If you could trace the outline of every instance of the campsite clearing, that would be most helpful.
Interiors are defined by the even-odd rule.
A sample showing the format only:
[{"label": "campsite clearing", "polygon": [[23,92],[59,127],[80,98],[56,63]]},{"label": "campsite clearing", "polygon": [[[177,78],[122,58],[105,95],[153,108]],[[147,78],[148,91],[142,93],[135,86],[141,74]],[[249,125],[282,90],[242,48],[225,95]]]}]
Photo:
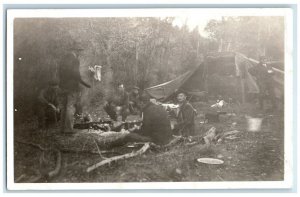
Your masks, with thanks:
[{"label": "campsite clearing", "polygon": [[[247,122],[245,116],[250,115],[254,116],[263,112],[256,110],[252,103],[242,106],[236,106],[231,109],[237,115],[223,118],[220,123],[205,124],[201,124],[201,115],[196,119],[197,135],[200,135],[212,126],[225,131],[235,130],[240,132],[232,132],[231,138],[225,137],[217,142],[210,145],[182,143],[167,150],[155,151],[148,151],[142,155],[132,158],[117,161],[108,165],[102,166],[91,173],[87,173],[86,170],[89,166],[99,162],[105,158],[131,152],[140,149],[143,145],[115,148],[105,152],[101,154],[62,152],[62,164],[60,173],[51,179],[47,180],[41,180],[41,182],[113,182],[182,181],[266,181],[283,180],[284,172],[284,155],[283,148],[284,136],[283,117],[276,114],[263,113],[264,118],[261,131],[257,132],[251,132],[247,131]],[[35,130],[34,131],[35,123],[31,121],[15,129],[15,142],[14,148],[15,160],[14,166],[15,172],[15,179],[19,182],[25,182],[37,175],[40,164],[39,160],[41,151],[37,148],[20,143],[18,143],[16,139],[21,139],[24,141],[29,141],[33,139],[42,146],[47,142],[38,141],[44,138],[37,138],[42,134]],[[198,163],[196,159],[204,157],[220,159],[225,162],[220,165],[215,165]],[[55,155],[50,152],[43,157],[48,161],[48,169],[55,169]],[[210,104],[193,103],[199,112],[204,112],[210,108]]]}]

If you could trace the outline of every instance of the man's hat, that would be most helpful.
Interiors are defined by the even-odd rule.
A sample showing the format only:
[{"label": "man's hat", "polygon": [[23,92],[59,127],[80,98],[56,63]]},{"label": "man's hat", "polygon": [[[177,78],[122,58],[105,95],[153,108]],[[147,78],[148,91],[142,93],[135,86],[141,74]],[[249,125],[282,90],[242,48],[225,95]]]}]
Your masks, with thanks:
[{"label": "man's hat", "polygon": [[188,96],[188,93],[184,90],[180,89],[176,91],[176,95],[183,93],[184,95]]}]

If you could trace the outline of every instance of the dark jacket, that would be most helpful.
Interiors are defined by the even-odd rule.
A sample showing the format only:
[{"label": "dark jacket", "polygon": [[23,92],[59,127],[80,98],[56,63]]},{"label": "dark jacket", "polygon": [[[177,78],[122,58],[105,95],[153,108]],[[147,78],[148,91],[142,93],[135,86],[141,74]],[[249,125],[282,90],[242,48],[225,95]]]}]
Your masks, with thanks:
[{"label": "dark jacket", "polygon": [[172,133],[170,123],[167,112],[164,110],[162,106],[156,105],[152,103],[149,103],[143,110],[143,122],[141,130],[142,135],[150,137],[153,141],[155,143],[160,145],[169,143],[172,138]]},{"label": "dark jacket", "polygon": [[141,103],[139,94],[135,94],[134,92],[131,92],[129,96],[129,101],[133,103],[133,107],[135,107],[140,109],[141,107]]},{"label": "dark jacket", "polygon": [[195,126],[195,114],[196,114],[195,110],[192,105],[188,102],[186,100],[180,107],[177,119],[178,124],[177,126],[181,133],[186,136],[188,135],[192,135],[194,134]]},{"label": "dark jacket", "polygon": [[266,91],[270,88],[272,88],[273,84],[273,77],[274,73],[273,72],[269,73],[267,68],[261,64],[259,64],[249,69],[249,73],[256,78],[257,86],[258,84],[261,93],[265,92]]},{"label": "dark jacket", "polygon": [[38,100],[39,104],[44,105],[52,104],[53,105],[57,107],[58,105],[58,92],[48,87],[43,89],[42,89],[39,94],[38,96]]},{"label": "dark jacket", "polygon": [[127,92],[125,91],[121,92],[117,91],[108,99],[108,103],[111,105],[116,106],[121,106],[121,107],[126,109],[127,107],[128,109],[129,103],[129,96]]},{"label": "dark jacket", "polygon": [[67,53],[61,60],[59,67],[59,73],[60,83],[60,87],[64,90],[66,90],[72,92],[76,92],[80,91],[79,83],[89,88],[91,86],[87,84],[87,83],[83,81],[80,75],[80,63],[78,58],[72,53]]}]

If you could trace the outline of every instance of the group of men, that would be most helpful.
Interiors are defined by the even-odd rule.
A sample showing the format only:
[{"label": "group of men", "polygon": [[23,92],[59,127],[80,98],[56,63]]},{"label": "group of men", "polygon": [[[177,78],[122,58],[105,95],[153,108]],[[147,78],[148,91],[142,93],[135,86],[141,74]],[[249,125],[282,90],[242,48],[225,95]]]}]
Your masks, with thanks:
[{"label": "group of men", "polygon": [[[122,140],[121,144],[132,142],[154,142],[155,144],[162,145],[168,144],[174,137],[174,135],[178,135],[186,137],[190,137],[195,134],[195,110],[192,106],[187,100],[187,94],[182,91],[177,91],[177,98],[179,106],[179,111],[177,117],[177,122],[176,126],[172,129],[169,115],[162,105],[158,104],[158,102],[154,102],[152,98],[147,93],[143,93],[140,97],[139,102],[139,106],[142,112],[142,116],[143,118],[141,127],[130,129],[130,134],[128,135]],[[120,145],[117,141],[116,144]]]},{"label": "group of men", "polygon": [[142,127],[134,130],[132,130],[131,134],[127,137],[129,141],[152,141],[158,144],[163,144],[171,140],[173,135],[179,135],[187,137],[194,135],[195,129],[195,119],[196,111],[193,107],[187,100],[187,93],[183,91],[177,91],[177,99],[179,106],[179,111],[177,115],[177,123],[172,130],[171,125],[170,118],[168,113],[161,105],[154,101],[155,99],[150,97],[146,92],[140,93],[138,88],[136,86],[130,94],[126,92],[123,84],[119,84],[116,92],[111,98],[110,96],[104,106],[104,109],[113,121],[114,119],[116,122],[118,117],[121,117],[124,122],[129,114],[140,114],[143,118]]},{"label": "group of men", "polygon": [[[173,134],[184,135],[186,136],[194,134],[194,109],[186,100],[186,93],[182,92],[178,92],[178,101],[180,105],[180,111],[178,115],[178,124],[172,132],[168,114],[162,107],[150,101],[151,99],[149,95],[141,94],[138,87],[134,87],[130,94],[126,92],[123,84],[119,84],[115,94],[108,98],[103,108],[113,121],[117,121],[119,116],[124,122],[129,114],[143,115],[142,130],[135,135],[149,136],[155,142],[160,143],[168,141]],[[73,125],[74,123],[74,118],[80,95],[80,84],[87,88],[92,87],[82,79],[79,71],[80,63],[79,58],[83,50],[82,48],[75,44],[64,57],[60,60],[58,73],[59,79],[50,82],[47,87],[41,90],[38,96],[37,112],[39,125],[39,128],[46,128],[52,123],[57,123],[60,119],[61,125],[60,129],[62,133],[74,133]]]},{"label": "group of men", "polygon": [[[62,133],[74,133],[73,127],[74,121],[74,116],[76,109],[76,105],[78,111],[78,106],[80,94],[80,84],[88,88],[92,87],[82,79],[80,73],[80,63],[79,58],[83,50],[78,44],[73,44],[69,49],[68,53],[64,55],[59,64],[58,74],[59,76],[59,80],[54,79],[54,80],[50,82],[48,86],[40,91],[38,98],[38,102],[37,106],[39,125],[40,128],[45,128],[49,126],[49,124],[56,122],[60,119],[61,123],[61,127],[60,128]],[[60,97],[60,104],[58,101]]]},{"label": "group of men", "polygon": [[[142,127],[135,130],[128,137],[128,141],[141,141],[145,140],[152,141],[159,144],[164,144],[171,140],[173,135],[191,136],[195,134],[195,110],[191,104],[187,101],[187,93],[180,91],[177,92],[177,99],[179,106],[179,111],[177,115],[177,123],[172,130],[167,111],[161,106],[151,101],[151,97],[145,93],[140,93],[139,88],[135,86],[130,94],[126,92],[123,84],[119,84],[117,89],[113,95],[107,99],[104,105],[104,109],[111,119],[117,121],[119,116],[124,122],[129,114],[138,114],[143,117]],[[88,88],[92,87],[81,78],[79,69],[80,65],[79,57],[83,49],[75,45],[70,50],[62,59],[59,66],[59,81],[52,81],[46,88],[41,91],[38,97],[38,118],[40,128],[47,127],[52,122],[61,121],[61,133],[74,133],[73,125],[74,123],[75,108],[78,103],[80,90],[80,84]],[[262,58],[259,64],[248,71],[256,78],[260,89],[259,100],[262,107],[266,90],[270,96],[274,108],[276,107],[274,94],[272,86],[271,77],[272,73],[265,66]],[[61,95],[61,108],[59,107],[58,96],[59,90]]]}]

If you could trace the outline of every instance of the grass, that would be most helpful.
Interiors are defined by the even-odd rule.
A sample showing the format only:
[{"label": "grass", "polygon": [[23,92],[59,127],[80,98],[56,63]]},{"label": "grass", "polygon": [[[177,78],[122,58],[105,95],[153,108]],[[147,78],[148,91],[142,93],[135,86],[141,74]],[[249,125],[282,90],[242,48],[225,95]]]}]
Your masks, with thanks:
[{"label": "grass", "polygon": [[[203,134],[209,127],[214,126],[224,131],[229,131],[233,122],[237,123],[235,129],[240,131],[234,139],[225,139],[219,143],[208,146],[199,144],[192,146],[181,144],[165,151],[150,151],[140,156],[126,160],[118,161],[109,165],[103,166],[90,173],[86,172],[87,167],[102,160],[98,155],[66,153],[63,154],[63,165],[61,173],[49,182],[146,182],[199,181],[268,181],[283,180],[284,175],[283,168],[284,164],[283,151],[284,134],[283,127],[283,114],[271,116],[267,114],[263,114],[265,118],[260,132],[248,132],[245,115],[251,114],[252,116],[260,113],[251,105],[246,106],[234,106],[229,110],[233,110],[237,116],[221,118],[222,123],[207,125],[201,125],[199,116],[196,121],[197,134]],[[25,145],[15,143],[15,178],[25,174],[27,178],[35,175],[38,168],[38,159],[41,151]],[[16,137],[29,140],[37,140],[32,133],[37,132],[32,128],[34,125],[28,123],[15,128]],[[207,157],[218,158],[224,161],[224,164],[218,165],[211,165],[198,163],[196,159],[202,157]],[[208,105],[199,103],[194,105],[201,114],[210,109]],[[129,152],[134,149],[124,148],[115,151],[122,151]],[[112,155],[104,155],[109,157]]]}]

